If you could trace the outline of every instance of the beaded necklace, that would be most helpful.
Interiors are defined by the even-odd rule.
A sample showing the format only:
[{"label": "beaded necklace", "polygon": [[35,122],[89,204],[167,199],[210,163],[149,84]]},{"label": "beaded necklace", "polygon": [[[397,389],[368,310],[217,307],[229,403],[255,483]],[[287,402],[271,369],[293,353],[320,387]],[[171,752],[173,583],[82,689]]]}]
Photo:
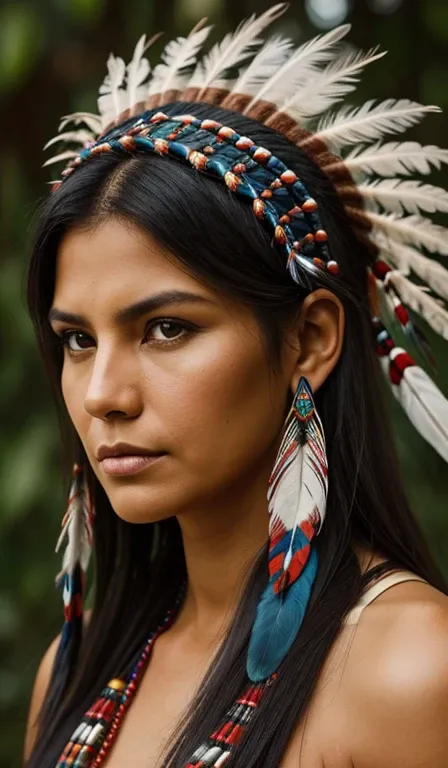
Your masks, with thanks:
[{"label": "beaded necklace", "polygon": [[[54,768],[102,768],[117,737],[125,716],[135,696],[144,674],[157,638],[172,625],[177,615],[186,590],[186,584],[183,585],[173,607],[168,611],[157,629],[150,634],[127,679],[115,678],[109,681],[98,698],[85,714],[82,721],[72,735]],[[250,683],[245,690],[228,711],[225,719],[218,728],[192,755],[184,768],[222,768],[229,759],[242,737],[257,709],[265,691],[277,676],[275,672],[270,678],[260,683]]]}]

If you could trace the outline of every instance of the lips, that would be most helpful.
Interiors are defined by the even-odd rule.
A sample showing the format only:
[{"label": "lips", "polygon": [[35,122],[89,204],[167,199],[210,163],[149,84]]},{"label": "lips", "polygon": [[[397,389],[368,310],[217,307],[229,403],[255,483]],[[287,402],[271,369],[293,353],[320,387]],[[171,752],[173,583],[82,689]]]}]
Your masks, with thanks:
[{"label": "lips", "polygon": [[101,445],[96,454],[97,458],[101,463],[102,468],[106,474],[119,476],[132,475],[146,469],[166,456],[166,453],[152,451],[138,446],[134,446],[126,443],[119,443],[109,446]]},{"label": "lips", "polygon": [[101,445],[96,452],[96,457],[100,462],[108,458],[130,456],[148,456],[152,457],[159,456],[163,453],[156,451],[122,442],[111,445]]},{"label": "lips", "polygon": [[109,457],[102,460],[101,464],[103,469],[106,474],[120,476],[136,474],[164,458],[164,453],[156,456],[142,455],[132,455],[117,457]]}]

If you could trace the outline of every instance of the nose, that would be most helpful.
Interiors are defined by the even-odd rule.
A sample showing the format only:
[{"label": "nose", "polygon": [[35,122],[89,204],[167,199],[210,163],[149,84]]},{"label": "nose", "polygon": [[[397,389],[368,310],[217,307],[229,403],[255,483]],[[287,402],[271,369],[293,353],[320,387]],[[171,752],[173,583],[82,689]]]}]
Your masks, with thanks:
[{"label": "nose", "polygon": [[97,350],[89,383],[84,402],[85,410],[93,417],[108,421],[113,418],[130,419],[135,418],[142,412],[143,406],[142,393],[140,387],[137,366],[131,355],[126,355],[123,349],[118,349],[112,347],[108,349],[102,348]]}]

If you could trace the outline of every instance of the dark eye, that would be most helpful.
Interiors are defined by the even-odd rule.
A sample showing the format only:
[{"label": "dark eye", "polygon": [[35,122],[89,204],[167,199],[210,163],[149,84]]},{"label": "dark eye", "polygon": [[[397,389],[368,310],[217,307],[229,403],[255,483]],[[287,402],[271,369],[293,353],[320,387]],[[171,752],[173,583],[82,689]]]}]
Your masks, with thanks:
[{"label": "dark eye", "polygon": [[163,341],[174,340],[182,336],[186,331],[185,326],[179,322],[168,320],[161,320],[163,321],[158,321],[149,327],[148,334],[154,341]]},{"label": "dark eye", "polygon": [[86,334],[81,332],[75,331],[69,331],[64,333],[62,337],[63,343],[69,350],[75,352],[82,351],[89,348],[92,342],[90,337]]}]

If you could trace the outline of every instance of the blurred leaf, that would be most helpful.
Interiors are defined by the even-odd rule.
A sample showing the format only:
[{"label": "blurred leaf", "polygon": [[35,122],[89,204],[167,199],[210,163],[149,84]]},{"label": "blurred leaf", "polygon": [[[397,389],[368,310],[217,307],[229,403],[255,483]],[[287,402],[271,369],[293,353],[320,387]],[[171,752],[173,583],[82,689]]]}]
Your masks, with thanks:
[{"label": "blurred leaf", "polygon": [[42,22],[37,9],[30,4],[22,2],[7,5],[0,10],[0,91],[5,91],[17,86],[28,73],[39,54],[43,41],[43,31]]}]

